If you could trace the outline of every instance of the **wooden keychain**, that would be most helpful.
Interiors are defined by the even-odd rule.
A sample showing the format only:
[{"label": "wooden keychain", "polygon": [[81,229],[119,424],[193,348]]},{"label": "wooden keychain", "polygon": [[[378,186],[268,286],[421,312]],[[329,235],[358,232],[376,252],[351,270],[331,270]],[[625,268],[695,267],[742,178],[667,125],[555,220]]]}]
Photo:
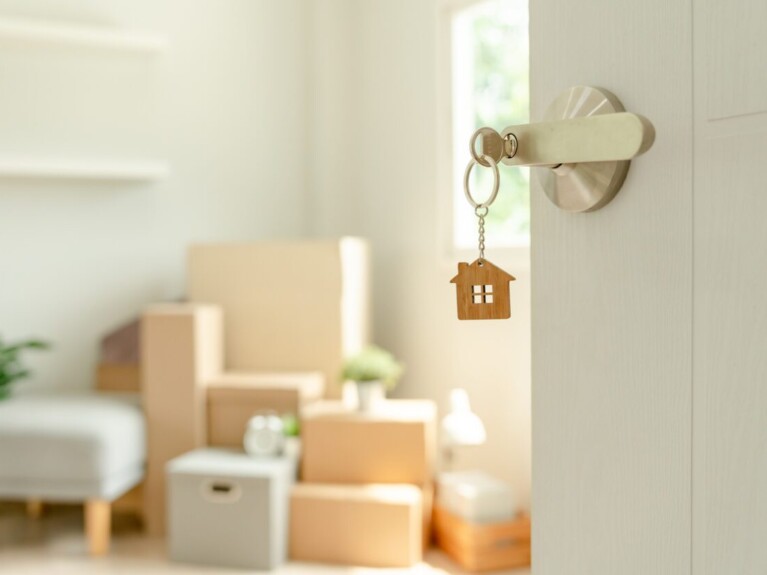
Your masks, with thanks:
[{"label": "wooden keychain", "polygon": [[[456,284],[458,320],[507,319],[511,316],[509,283],[517,278],[485,259],[484,253],[485,247],[484,235],[485,219],[493,202],[498,194],[500,177],[497,162],[490,156],[484,154],[477,156],[472,146],[472,156],[464,175],[464,190],[467,200],[473,207],[478,220],[479,242],[478,240],[479,257],[470,264],[466,262],[458,262],[458,273],[450,282]],[[492,191],[488,199],[481,203],[476,202],[471,194],[469,183],[471,171],[476,164],[492,168],[494,178]]]}]

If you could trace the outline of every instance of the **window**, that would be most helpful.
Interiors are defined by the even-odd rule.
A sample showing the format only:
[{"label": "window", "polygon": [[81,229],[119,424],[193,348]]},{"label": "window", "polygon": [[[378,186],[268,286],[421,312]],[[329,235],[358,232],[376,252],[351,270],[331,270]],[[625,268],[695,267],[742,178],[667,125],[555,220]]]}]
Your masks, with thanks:
[{"label": "window", "polygon": [[472,293],[473,297],[473,303],[477,304],[488,303],[493,303],[493,286],[489,284],[483,285],[473,285],[473,289]]},{"label": "window", "polygon": [[[475,248],[477,244],[477,219],[463,194],[463,174],[469,158],[468,145],[471,134],[480,126],[488,126],[500,131],[510,125],[527,123],[529,119],[529,68],[528,15],[527,0],[486,0],[448,10],[449,23],[451,95],[452,181],[452,245],[457,249]],[[486,218],[486,242],[490,248],[529,246],[530,215],[529,204],[529,169],[499,165],[501,176],[501,189]],[[473,170],[472,190],[478,200],[487,196],[492,185],[492,171],[478,167]]]}]

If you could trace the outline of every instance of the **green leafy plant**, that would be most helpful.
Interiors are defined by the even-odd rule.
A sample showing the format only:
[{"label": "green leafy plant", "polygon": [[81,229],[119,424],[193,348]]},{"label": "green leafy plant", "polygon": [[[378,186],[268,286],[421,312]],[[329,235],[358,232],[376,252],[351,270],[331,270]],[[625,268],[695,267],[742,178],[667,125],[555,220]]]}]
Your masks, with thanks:
[{"label": "green leafy plant", "polygon": [[295,414],[291,413],[287,413],[282,415],[283,429],[283,434],[287,437],[298,437],[300,434],[300,424],[298,419]]},{"label": "green leafy plant", "polygon": [[369,346],[357,354],[347,359],[344,364],[342,375],[343,380],[351,380],[359,383],[377,381],[381,381],[388,391],[393,389],[396,385],[403,372],[404,366],[395,359],[391,353],[377,346]]},{"label": "green leafy plant", "polygon": [[49,349],[50,345],[45,341],[33,339],[7,344],[0,338],[0,400],[7,398],[10,394],[13,384],[19,380],[27,378],[31,373],[22,363],[20,357],[23,351],[28,349],[37,350]]}]

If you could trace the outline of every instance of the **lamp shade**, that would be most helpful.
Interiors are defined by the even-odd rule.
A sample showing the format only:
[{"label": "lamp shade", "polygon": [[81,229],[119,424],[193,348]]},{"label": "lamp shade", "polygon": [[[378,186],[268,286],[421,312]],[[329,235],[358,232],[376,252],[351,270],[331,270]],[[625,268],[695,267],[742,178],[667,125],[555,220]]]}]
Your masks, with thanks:
[{"label": "lamp shade", "polygon": [[486,440],[486,431],[483,422],[471,409],[468,395],[465,389],[453,389],[450,394],[450,411],[443,419],[441,424],[442,440],[446,446],[463,446],[482,445]]}]

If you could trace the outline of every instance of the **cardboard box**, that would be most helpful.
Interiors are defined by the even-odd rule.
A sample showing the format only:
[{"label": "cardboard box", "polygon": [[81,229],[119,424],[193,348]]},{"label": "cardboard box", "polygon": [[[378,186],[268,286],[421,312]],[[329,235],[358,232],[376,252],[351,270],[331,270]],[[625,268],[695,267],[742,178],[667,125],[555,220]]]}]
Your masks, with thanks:
[{"label": "cardboard box", "polygon": [[127,513],[137,515],[143,519],[144,507],[144,482],[138,484],[130,490],[125,493],[111,503],[111,508],[113,513]]},{"label": "cardboard box", "polygon": [[433,484],[428,484],[421,487],[422,499],[422,515],[423,519],[422,526],[422,537],[424,550],[428,549],[431,545],[433,536],[433,516],[435,497],[435,489]]},{"label": "cardboard box", "polygon": [[363,239],[344,238],[339,240],[271,242],[193,246],[189,251],[187,293],[191,301],[217,304],[222,307],[225,318],[225,367],[231,371],[265,372],[294,371],[320,371],[324,373],[330,395],[338,396],[340,389],[337,384],[343,358],[367,344],[369,316],[368,245]]},{"label": "cardboard box", "polygon": [[139,364],[141,351],[140,334],[141,329],[140,322],[140,318],[136,318],[125,323],[111,331],[102,338],[100,344],[100,362],[110,364]]},{"label": "cardboard box", "polygon": [[324,391],[324,376],[321,372],[298,373],[229,373],[221,374],[208,382],[207,395],[207,424],[209,445],[241,447],[248,420],[259,411],[272,410],[280,414],[293,414],[298,418],[304,406],[321,398]]},{"label": "cardboard box", "polygon": [[470,571],[486,571],[522,567],[530,565],[531,559],[530,536],[530,521],[528,516],[520,515],[514,520],[502,523],[472,523],[459,518],[435,504],[434,513],[434,533],[437,544],[463,568]]},{"label": "cardboard box", "polygon": [[145,484],[145,519],[148,532],[156,536],[163,535],[165,528],[165,462],[189,451],[206,445],[206,426],[205,383],[221,371],[222,357],[222,311],[214,306],[186,304],[163,304],[149,307],[142,320],[142,394],[147,424],[147,474]]},{"label": "cardboard box", "polygon": [[436,408],[434,402],[422,400],[388,400],[374,412],[360,412],[349,410],[341,402],[323,401],[307,407],[302,417],[303,458],[302,475],[304,481],[332,483],[410,483],[420,487],[432,483],[435,456]]},{"label": "cardboard box", "polygon": [[413,485],[336,485],[303,483],[294,487],[291,499],[290,524],[290,557],[295,560],[323,562],[375,567],[409,567],[422,559],[422,524],[421,491]]},{"label": "cardboard box", "polygon": [[139,363],[101,363],[97,366],[96,375],[96,389],[100,391],[111,392],[125,392],[136,393],[141,391],[141,369]]}]

